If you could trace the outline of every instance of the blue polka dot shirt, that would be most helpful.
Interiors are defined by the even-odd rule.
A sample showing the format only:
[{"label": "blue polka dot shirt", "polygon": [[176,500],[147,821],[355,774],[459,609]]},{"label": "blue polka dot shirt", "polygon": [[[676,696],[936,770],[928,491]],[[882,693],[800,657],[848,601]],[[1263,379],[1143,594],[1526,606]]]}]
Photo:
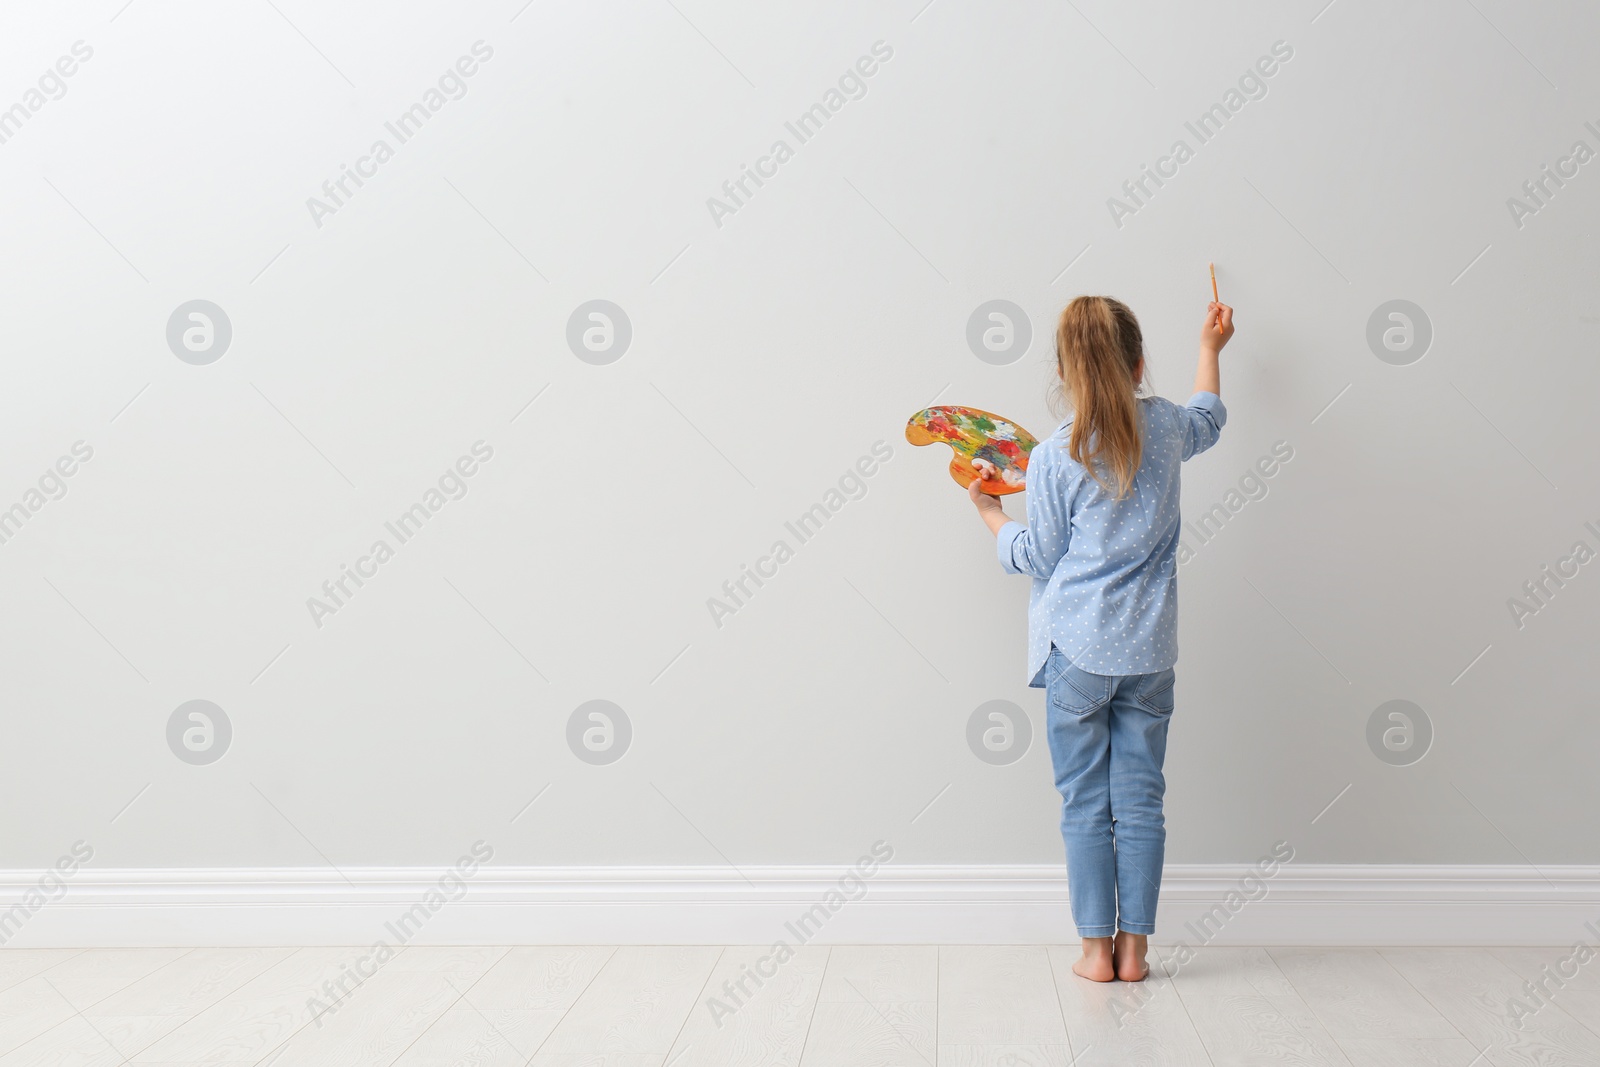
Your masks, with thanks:
[{"label": "blue polka dot shirt", "polygon": [[998,530],[996,552],[1006,572],[1032,577],[1029,612],[1029,686],[1044,688],[1043,668],[1053,643],[1081,670],[1100,675],[1133,675],[1166,670],[1176,664],[1177,560],[1181,463],[1215,444],[1226,421],[1226,409],[1217,394],[1199,391],[1182,407],[1160,397],[1141,398],[1142,458],[1131,493],[1120,501],[1097,483],[1067,451],[1070,418],[1031,451],[1026,477],[1027,526],[1012,520]]}]

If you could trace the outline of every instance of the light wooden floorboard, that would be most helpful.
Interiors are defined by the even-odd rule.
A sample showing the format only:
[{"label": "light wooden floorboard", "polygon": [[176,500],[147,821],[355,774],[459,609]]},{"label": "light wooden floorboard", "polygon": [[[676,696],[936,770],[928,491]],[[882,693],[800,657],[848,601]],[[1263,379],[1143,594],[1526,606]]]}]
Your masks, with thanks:
[{"label": "light wooden floorboard", "polygon": [[1535,987],[1532,994],[1525,994],[1525,999],[1531,1004],[1533,995],[1556,1004],[1592,1031],[1600,1032],[1600,951],[1587,956],[1587,961],[1572,948],[1542,948],[1499,948],[1490,950],[1493,955],[1523,979]]},{"label": "light wooden floorboard", "polygon": [[207,948],[194,950],[86,1008],[78,1004],[80,1018],[106,1037],[122,1056],[133,1057],[263,972],[294,953],[294,949],[221,949]]},{"label": "light wooden floorboard", "polygon": [[197,948],[91,1005],[78,1005],[87,1016],[181,1015],[187,1018],[214,1003],[277,963],[293,955],[295,950],[286,948]]},{"label": "light wooden floorboard", "polygon": [[761,946],[402,948],[375,965],[369,948],[0,950],[0,1067],[848,1067],[1600,1067],[1600,959],[1576,959],[1571,948],[1203,948],[1183,957],[1162,951],[1146,983],[1091,983],[1070,973],[1077,946],[805,946],[780,964]]},{"label": "light wooden floorboard", "polygon": [[1152,960],[1151,974],[1143,983],[1097,983],[1078,977],[1070,968],[1081,952],[1077,946],[1049,948],[1055,986],[1069,1036],[1076,1067],[1208,1067],[1210,1062],[1173,979],[1167,976],[1159,960]]},{"label": "light wooden floorboard", "polygon": [[447,1010],[395,1061],[394,1067],[436,1067],[447,1064],[456,1067],[524,1067],[564,1014],[561,1010],[485,1008],[456,1006]]},{"label": "light wooden floorboard", "polygon": [[358,1064],[362,1067],[385,1067],[395,1061],[471,988],[508,949],[415,948],[402,950],[330,1010],[322,1012],[266,1055],[264,1061],[290,1067],[329,1067]]},{"label": "light wooden floorboard", "polygon": [[1265,948],[1202,947],[1187,955],[1165,949],[1160,953],[1166,973],[1170,974],[1178,990],[1185,999],[1191,996],[1258,996],[1269,997],[1296,996],[1294,988]]},{"label": "light wooden floorboard", "polygon": [[12,988],[17,989],[34,982],[46,982],[71,1003],[80,1008],[91,1008],[106,998],[181,958],[190,950],[178,948],[151,948],[147,949],[95,949],[79,952]]},{"label": "light wooden floorboard", "polygon": [[1480,1049],[1488,1048],[1487,1059],[1497,1067],[1557,1067],[1563,1065],[1591,1067],[1600,1063],[1600,1037],[1566,1013],[1557,1002],[1548,1002],[1524,1014],[1516,1014],[1513,1006],[1519,1002],[1532,1007],[1522,987],[1525,980],[1487,949],[1384,950],[1383,956],[1458,1028],[1460,1035]]},{"label": "light wooden floorboard", "polygon": [[0,1049],[9,1054],[62,1024],[75,1019],[76,1013],[70,1002],[43,977],[28,980],[0,993]]},{"label": "light wooden floorboard", "polygon": [[801,1067],[870,1067],[874,1065],[926,1065],[937,1060],[936,1013],[939,979],[939,948],[935,946],[836,946],[831,949],[807,1041]]},{"label": "light wooden floorboard", "polygon": [[1298,996],[1264,996],[1245,994],[1214,996],[1181,995],[1212,1063],[1251,1067],[1349,1067],[1349,1060],[1336,1042]]},{"label": "light wooden floorboard", "polygon": [[1336,1039],[1360,1039],[1459,1038],[1464,1036],[1375,949],[1272,949],[1269,953],[1302,998]]},{"label": "light wooden floorboard", "polygon": [[26,979],[62,963],[86,950],[78,949],[11,949],[0,951],[0,992],[8,989]]},{"label": "light wooden floorboard", "polygon": [[76,1018],[81,1009],[92,1006],[186,954],[183,949],[112,949],[79,952],[0,992],[0,1055],[9,1055],[56,1027]]},{"label": "light wooden floorboard", "polygon": [[1065,1045],[940,1045],[938,1052],[938,1067],[1072,1067],[1070,1047]]},{"label": "light wooden floorboard", "polygon": [[610,948],[551,947],[518,947],[507,951],[471,990],[470,1003],[483,1009],[555,1010],[566,1013],[616,950]]},{"label": "light wooden floorboard", "polygon": [[0,1059],[0,1065],[11,1067],[119,1067],[130,1062],[118,1048],[131,1043],[144,1028],[138,1018],[113,1019],[93,1025],[80,1016],[74,1016]]},{"label": "light wooden floorboard", "polygon": [[542,1061],[556,1054],[587,1053],[667,1054],[698,998],[723,949],[707,947],[618,947],[554,1030],[534,1059],[532,1067],[542,1067]]},{"label": "light wooden floorboard", "polygon": [[507,949],[469,989],[465,990],[457,1004],[442,1014],[398,1060],[395,1067],[422,1067],[443,1062],[466,1067],[523,1067],[544,1044],[580,996],[615,952],[614,948],[530,946]]},{"label": "light wooden floorboard", "polygon": [[666,1058],[677,1067],[799,1067],[830,952],[825,948],[799,947],[787,961],[779,963],[768,948],[749,947],[725,949]]},{"label": "light wooden floorboard", "polygon": [[837,946],[832,948],[819,998],[822,1002],[932,1003],[937,1000],[939,950],[937,946]]},{"label": "light wooden floorboard", "polygon": [[348,948],[306,948],[293,953],[146,1047],[131,1061],[137,1065],[166,1062],[203,1062],[209,1064],[251,1064],[282,1043],[309,1021],[317,1009],[314,1004],[334,999],[330,990],[361,951]]},{"label": "light wooden floorboard", "polygon": [[935,1062],[937,1051],[935,1036],[935,1002],[891,1003],[826,1001],[816,1005],[805,1047],[802,1067],[924,1067]]},{"label": "light wooden floorboard", "polygon": [[1067,1045],[1068,1041],[1062,1010],[1057,998],[1050,960],[1044,947],[958,946],[941,948],[939,955],[938,1040],[940,1045],[990,1045],[994,1044]]},{"label": "light wooden floorboard", "polygon": [[1494,1061],[1486,1056],[1480,1056],[1480,1050],[1464,1039],[1403,1039],[1399,1040],[1347,1039],[1340,1044],[1354,1067],[1494,1067]]}]

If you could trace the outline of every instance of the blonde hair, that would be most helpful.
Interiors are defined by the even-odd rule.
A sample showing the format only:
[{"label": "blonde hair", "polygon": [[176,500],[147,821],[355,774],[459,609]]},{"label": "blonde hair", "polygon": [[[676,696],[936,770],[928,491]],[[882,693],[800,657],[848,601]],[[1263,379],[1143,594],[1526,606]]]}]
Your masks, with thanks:
[{"label": "blonde hair", "polygon": [[1061,313],[1056,340],[1057,365],[1063,391],[1074,412],[1068,443],[1069,455],[1084,467],[1100,486],[1121,500],[1131,492],[1142,458],[1142,443],[1136,394],[1142,380],[1143,345],[1141,329],[1132,311],[1119,300],[1102,296],[1080,296],[1071,301]]}]

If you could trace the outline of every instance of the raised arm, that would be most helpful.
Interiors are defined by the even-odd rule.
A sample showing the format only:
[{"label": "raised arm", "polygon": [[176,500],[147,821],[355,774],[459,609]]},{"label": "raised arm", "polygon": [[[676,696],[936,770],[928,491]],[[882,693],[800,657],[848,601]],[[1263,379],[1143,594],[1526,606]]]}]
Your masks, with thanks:
[{"label": "raised arm", "polygon": [[1186,460],[1216,444],[1228,414],[1220,398],[1219,354],[1233,335],[1232,307],[1214,302],[1209,305],[1201,333],[1193,395],[1184,409],[1184,437],[1181,459]]}]

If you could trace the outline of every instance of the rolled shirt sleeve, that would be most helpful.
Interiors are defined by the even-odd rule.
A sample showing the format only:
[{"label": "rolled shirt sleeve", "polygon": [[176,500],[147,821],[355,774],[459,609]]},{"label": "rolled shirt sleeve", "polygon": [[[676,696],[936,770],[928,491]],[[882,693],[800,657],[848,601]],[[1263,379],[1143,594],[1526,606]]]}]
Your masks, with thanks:
[{"label": "rolled shirt sleeve", "polygon": [[1193,456],[1207,450],[1215,444],[1227,419],[1226,407],[1215,392],[1201,391],[1194,394],[1183,409],[1184,431],[1182,459],[1187,460]]},{"label": "rolled shirt sleeve", "polygon": [[1002,526],[996,536],[996,545],[999,562],[1007,574],[1023,574],[1022,568],[1016,565],[1014,557],[1014,547],[1017,540],[1027,529],[1022,523],[1012,520]]}]

